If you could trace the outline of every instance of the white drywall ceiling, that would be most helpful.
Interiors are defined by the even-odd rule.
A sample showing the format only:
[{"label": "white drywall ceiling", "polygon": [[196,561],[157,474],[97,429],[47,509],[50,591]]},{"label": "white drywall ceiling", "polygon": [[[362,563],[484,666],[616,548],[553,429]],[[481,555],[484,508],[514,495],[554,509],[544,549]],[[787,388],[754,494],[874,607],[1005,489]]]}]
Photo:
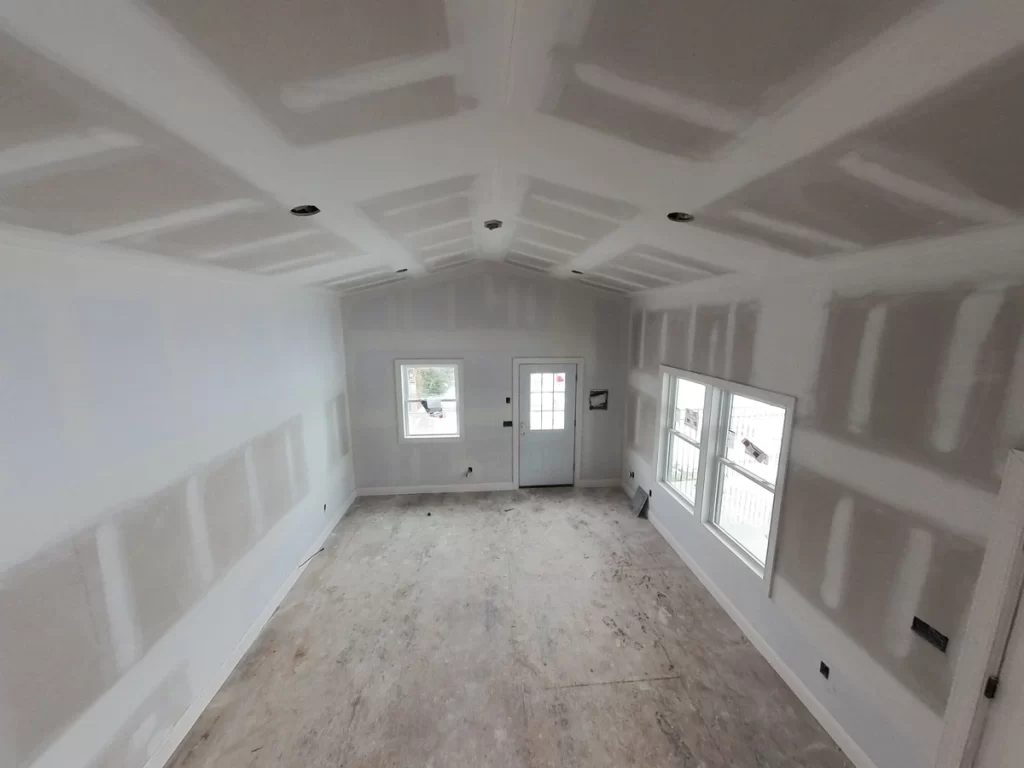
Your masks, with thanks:
[{"label": "white drywall ceiling", "polygon": [[[0,25],[0,237],[53,237],[266,275],[270,279],[348,291],[488,258],[629,293],[728,274],[830,269],[856,254],[896,242],[948,238],[979,227],[1019,232],[1024,193],[1015,174],[1016,140],[1024,130],[1024,5],[1014,0],[875,0],[822,7],[816,0],[776,4],[745,0],[708,3],[614,0],[303,0],[92,0],[9,0]],[[307,202],[323,210],[313,219],[292,219],[286,210]],[[665,215],[677,209],[695,214],[694,224],[672,224]],[[490,218],[505,222],[500,230],[483,227]]]}]

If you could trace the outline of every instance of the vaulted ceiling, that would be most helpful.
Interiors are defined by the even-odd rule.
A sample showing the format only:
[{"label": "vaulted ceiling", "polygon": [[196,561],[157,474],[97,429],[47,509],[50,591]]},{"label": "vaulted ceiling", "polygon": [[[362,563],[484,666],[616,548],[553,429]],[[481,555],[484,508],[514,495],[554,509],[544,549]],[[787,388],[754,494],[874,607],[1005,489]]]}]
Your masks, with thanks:
[{"label": "vaulted ceiling", "polygon": [[[0,14],[0,232],[108,246],[348,292],[488,258],[626,294],[733,273],[774,274],[855,262],[894,244],[948,237],[981,228],[1000,228],[1023,241],[1024,189],[1019,142],[1024,133],[1024,4],[1016,0],[861,0],[853,2],[734,0],[236,0],[8,0]],[[310,202],[323,210],[313,218],[293,218],[290,207]],[[690,224],[669,221],[672,210],[693,214]]]}]

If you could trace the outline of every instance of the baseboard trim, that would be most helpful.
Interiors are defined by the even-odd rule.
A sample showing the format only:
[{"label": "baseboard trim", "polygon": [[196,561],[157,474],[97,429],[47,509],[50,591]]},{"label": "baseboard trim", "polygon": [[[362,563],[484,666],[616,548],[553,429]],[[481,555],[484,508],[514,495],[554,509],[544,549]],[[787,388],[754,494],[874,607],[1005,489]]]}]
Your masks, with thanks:
[{"label": "baseboard trim", "polygon": [[482,483],[474,484],[431,486],[374,487],[357,489],[356,494],[360,496],[427,494],[470,492],[503,491],[515,490],[513,483]]},{"label": "baseboard trim", "polygon": [[648,513],[652,524],[708,590],[751,642],[797,696],[819,723],[829,734],[851,762],[858,768],[878,768],[875,764],[832,715],[824,705],[785,662],[710,578],[688,554],[681,545],[653,513]]},{"label": "baseboard trim", "polygon": [[258,637],[307,566],[311,558],[323,545],[330,534],[349,510],[357,497],[357,492],[353,491],[342,504],[338,514],[333,515],[296,567],[277,591],[259,616],[243,636],[220,668],[212,681],[202,691],[185,712],[165,739],[146,763],[144,768],[163,768],[173,755],[235,668]]},{"label": "baseboard trim", "polygon": [[617,478],[594,479],[581,479],[576,485],[577,487],[584,488],[600,488],[619,487],[622,483],[621,478],[615,477]]}]

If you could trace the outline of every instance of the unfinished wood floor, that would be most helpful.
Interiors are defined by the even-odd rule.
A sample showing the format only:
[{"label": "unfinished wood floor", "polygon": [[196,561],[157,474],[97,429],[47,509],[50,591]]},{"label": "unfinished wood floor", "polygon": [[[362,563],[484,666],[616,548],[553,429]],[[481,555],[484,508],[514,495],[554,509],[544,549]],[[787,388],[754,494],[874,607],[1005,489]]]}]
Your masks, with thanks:
[{"label": "unfinished wood floor", "polygon": [[629,516],[627,498],[618,490],[556,490],[361,499],[342,521],[171,760],[176,768],[429,766],[433,768],[492,766],[636,766],[833,768],[850,766],[832,741],[649,523]]}]

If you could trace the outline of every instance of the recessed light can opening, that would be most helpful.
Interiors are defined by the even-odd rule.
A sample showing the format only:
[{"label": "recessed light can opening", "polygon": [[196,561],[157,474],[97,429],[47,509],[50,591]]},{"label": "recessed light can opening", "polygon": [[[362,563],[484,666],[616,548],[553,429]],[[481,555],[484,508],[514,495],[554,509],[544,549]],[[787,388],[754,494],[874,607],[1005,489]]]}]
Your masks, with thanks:
[{"label": "recessed light can opening", "polygon": [[408,268],[404,268],[396,270],[396,274],[401,274],[407,272],[408,272]]},{"label": "recessed light can opening", "polygon": [[309,204],[301,205],[292,208],[290,212],[294,215],[300,217],[305,217],[312,216],[319,213],[320,209],[315,205]]},{"label": "recessed light can opening", "polygon": [[584,274],[579,270],[574,269],[570,271],[574,274]]},{"label": "recessed light can opening", "polygon": [[693,215],[685,212],[677,211],[667,213],[667,218],[671,221],[678,223],[686,223],[691,222],[695,219]]}]

